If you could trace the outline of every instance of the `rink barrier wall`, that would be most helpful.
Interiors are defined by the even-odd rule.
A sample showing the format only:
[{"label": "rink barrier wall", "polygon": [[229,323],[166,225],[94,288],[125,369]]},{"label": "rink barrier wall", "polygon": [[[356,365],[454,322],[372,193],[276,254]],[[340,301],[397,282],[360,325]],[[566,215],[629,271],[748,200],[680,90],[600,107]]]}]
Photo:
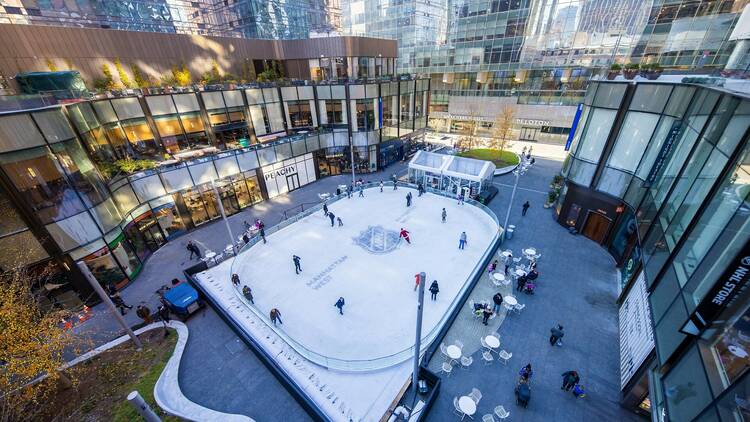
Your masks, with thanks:
[{"label": "rink barrier wall", "polygon": [[[304,358],[324,368],[350,372],[371,371],[386,368],[403,362],[414,356],[413,346],[393,354],[372,359],[360,360],[347,360],[331,358],[312,351],[296,341],[283,331],[275,328],[266,314],[261,312],[244,297],[238,287],[232,287],[237,300],[243,303],[279,337],[283,340]],[[489,208],[475,200],[467,199],[465,203],[475,206],[485,212],[495,223],[498,228],[490,244],[467,279],[467,281],[441,319],[430,332],[423,337],[423,343],[422,352],[426,351],[435,340],[443,327],[454,319],[457,312],[463,305],[478,279],[503,238],[498,218]],[[322,211],[323,201],[285,219],[278,224],[265,230],[266,237],[289,226],[310,215]],[[236,257],[249,250],[263,239],[257,234],[237,252]],[[453,200],[457,200],[454,196],[438,190],[427,188],[427,192]],[[330,204],[346,197],[346,192],[338,196],[334,195],[324,202]],[[398,182],[399,187],[417,189],[416,185],[404,182]],[[369,182],[364,184],[364,188],[378,188],[379,183]],[[393,187],[393,182],[384,182],[384,186]]]},{"label": "rink barrier wall", "polygon": [[183,271],[187,281],[200,292],[204,299],[212,308],[238,336],[259,359],[263,364],[274,376],[280,383],[301,406],[305,411],[313,420],[323,422],[329,420],[325,413],[321,410],[311,397],[298,385],[276,361],[273,356],[266,351],[251,335],[241,328],[241,325],[221,306],[214,299],[201,285],[192,275],[205,271],[208,267],[206,263],[202,262],[198,264],[188,268]]}]

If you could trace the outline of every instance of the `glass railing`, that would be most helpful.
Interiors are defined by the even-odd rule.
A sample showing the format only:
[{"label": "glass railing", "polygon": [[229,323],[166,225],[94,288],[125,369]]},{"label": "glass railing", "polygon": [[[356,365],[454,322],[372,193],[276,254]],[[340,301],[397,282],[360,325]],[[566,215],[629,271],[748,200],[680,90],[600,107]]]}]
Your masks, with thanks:
[{"label": "glass railing", "polygon": [[[386,368],[402,362],[414,356],[414,345],[395,353],[370,359],[348,360],[329,357],[316,352],[309,349],[295,340],[285,332],[276,328],[267,316],[247,300],[243,295],[240,288],[234,287],[235,297],[243,303],[279,337],[283,340],[302,356],[314,363],[330,369],[346,371],[369,371]],[[488,214],[498,228],[494,234],[491,242],[477,263],[462,287],[436,325],[428,333],[423,334],[420,354],[434,341],[440,332],[441,327],[448,323],[455,308],[463,303],[462,298],[473,285],[472,281],[484,271],[483,265],[494,251],[496,243],[502,238],[498,219],[494,212],[482,204],[469,198],[465,202],[477,207]],[[322,211],[323,201],[287,218],[280,223],[264,231],[267,236],[287,227],[310,215]],[[262,240],[259,236],[255,236],[239,250],[235,258],[249,252],[252,247]],[[440,191],[427,188],[428,192],[454,200],[454,195]],[[333,195],[326,203],[334,202],[346,197],[345,193],[337,196]],[[416,189],[416,185],[407,183],[399,182],[399,185]],[[367,182],[365,188],[377,186],[375,182]],[[233,260],[230,273],[235,273]],[[392,181],[385,184],[392,187]]]}]

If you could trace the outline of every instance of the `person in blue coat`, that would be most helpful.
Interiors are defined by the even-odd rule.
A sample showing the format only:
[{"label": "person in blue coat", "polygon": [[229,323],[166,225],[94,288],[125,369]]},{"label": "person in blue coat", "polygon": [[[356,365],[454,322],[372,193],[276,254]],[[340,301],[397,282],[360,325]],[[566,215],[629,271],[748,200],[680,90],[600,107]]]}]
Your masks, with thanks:
[{"label": "person in blue coat", "polygon": [[343,315],[343,308],[345,304],[345,301],[343,297],[340,297],[334,305],[334,306],[338,308],[339,310],[340,315]]}]

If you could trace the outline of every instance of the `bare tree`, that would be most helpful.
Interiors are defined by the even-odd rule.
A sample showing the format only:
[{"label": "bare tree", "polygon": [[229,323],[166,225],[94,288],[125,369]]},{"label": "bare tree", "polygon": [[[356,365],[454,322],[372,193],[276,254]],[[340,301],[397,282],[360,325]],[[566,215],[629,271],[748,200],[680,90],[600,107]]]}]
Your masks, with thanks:
[{"label": "bare tree", "polygon": [[510,106],[505,106],[497,116],[493,124],[492,141],[492,147],[501,151],[503,151],[511,146],[509,143],[509,139],[513,125],[515,114],[515,110]]},{"label": "bare tree", "polygon": [[476,132],[478,125],[478,120],[480,115],[475,107],[470,107],[468,114],[468,134],[463,136],[458,139],[458,147],[466,149],[473,149],[475,146],[477,141],[476,138]]}]

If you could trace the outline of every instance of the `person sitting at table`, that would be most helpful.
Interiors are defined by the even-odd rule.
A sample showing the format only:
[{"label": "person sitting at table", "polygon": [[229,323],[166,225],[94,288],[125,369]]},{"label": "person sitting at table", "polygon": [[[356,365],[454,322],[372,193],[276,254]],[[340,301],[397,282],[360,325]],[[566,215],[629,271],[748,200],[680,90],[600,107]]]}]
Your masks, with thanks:
[{"label": "person sitting at table", "polygon": [[532,281],[537,279],[537,278],[539,275],[538,271],[534,268],[531,269],[531,270],[526,277],[527,277],[527,279]]},{"label": "person sitting at table", "polygon": [[528,279],[527,279],[526,275],[522,275],[517,278],[517,291],[524,291],[526,284]]},{"label": "person sitting at table", "polygon": [[482,322],[484,325],[488,325],[488,320],[494,313],[488,304],[482,311],[482,314],[483,318]]}]

